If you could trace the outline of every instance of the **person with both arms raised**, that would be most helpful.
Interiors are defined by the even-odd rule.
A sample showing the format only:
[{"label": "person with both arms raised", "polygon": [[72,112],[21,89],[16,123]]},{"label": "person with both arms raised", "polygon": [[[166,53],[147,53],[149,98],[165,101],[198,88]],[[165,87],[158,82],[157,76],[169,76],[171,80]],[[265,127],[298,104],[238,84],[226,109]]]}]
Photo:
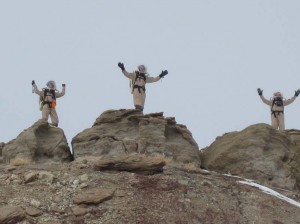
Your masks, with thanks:
[{"label": "person with both arms raised", "polygon": [[123,74],[128,78],[131,79],[132,90],[133,98],[135,109],[142,111],[143,111],[146,97],[146,91],[145,87],[146,83],[151,83],[159,81],[159,80],[169,73],[168,72],[167,70],[163,70],[160,75],[156,77],[152,77],[148,76],[146,67],[143,65],[139,65],[137,70],[131,73],[127,72],[123,63],[119,62],[117,66],[121,68]]},{"label": "person with both arms raised", "polygon": [[47,122],[50,114],[51,122],[51,126],[57,127],[59,122],[58,116],[55,108],[56,106],[56,99],[65,95],[65,84],[62,84],[62,91],[60,92],[57,91],[55,82],[51,80],[52,81],[48,81],[46,85],[47,87],[42,89],[42,91],[40,91],[35,83],[34,79],[32,82],[33,89],[33,93],[34,92],[40,96],[41,104],[42,117],[42,121]]},{"label": "person with both arms raised", "polygon": [[283,99],[283,96],[281,92],[275,92],[270,100],[266,99],[263,95],[263,89],[262,91],[259,87],[257,90],[260,97],[262,101],[266,104],[270,106],[271,110],[271,122],[272,126],[276,129],[283,130],[285,129],[284,114],[284,106],[286,106],[292,103],[293,103],[296,98],[300,94],[300,90],[298,88],[297,92],[296,90],[294,96],[290,99]]}]

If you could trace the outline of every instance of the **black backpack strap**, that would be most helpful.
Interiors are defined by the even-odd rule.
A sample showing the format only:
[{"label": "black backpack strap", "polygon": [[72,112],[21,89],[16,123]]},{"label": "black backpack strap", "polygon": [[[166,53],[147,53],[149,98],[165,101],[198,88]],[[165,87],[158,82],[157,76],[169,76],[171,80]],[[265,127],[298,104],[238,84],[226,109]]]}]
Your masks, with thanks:
[{"label": "black backpack strap", "polygon": [[43,91],[44,93],[43,100],[47,99],[46,98],[47,93],[48,89],[44,88]]},{"label": "black backpack strap", "polygon": [[55,91],[54,89],[51,89],[50,92],[52,95],[53,100],[55,101],[56,100]]},{"label": "black backpack strap", "polygon": [[139,92],[140,94],[141,92],[141,88],[145,93],[146,91],[145,86],[141,86],[135,85],[134,84],[133,89],[137,88]]},{"label": "black backpack strap", "polygon": [[139,77],[139,79],[143,79],[145,82],[146,84],[146,75],[143,73],[141,73],[138,71],[135,72],[136,74],[134,85],[136,81]]},{"label": "black backpack strap", "polygon": [[271,109],[271,113],[273,111],[273,107],[275,103],[275,99],[273,98]]},{"label": "black backpack strap", "polygon": [[135,73],[136,74],[135,79],[133,84],[135,84],[136,80],[138,79],[139,73],[137,70]]}]

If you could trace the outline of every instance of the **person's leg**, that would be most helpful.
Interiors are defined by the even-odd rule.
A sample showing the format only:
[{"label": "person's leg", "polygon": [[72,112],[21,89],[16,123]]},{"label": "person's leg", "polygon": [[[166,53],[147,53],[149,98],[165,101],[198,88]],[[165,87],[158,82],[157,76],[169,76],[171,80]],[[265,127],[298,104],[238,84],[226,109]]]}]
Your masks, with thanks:
[{"label": "person's leg", "polygon": [[276,114],[276,118],[272,113],[271,118],[271,122],[272,124],[271,125],[277,130],[279,125],[278,118]]},{"label": "person's leg", "polygon": [[141,102],[142,100],[141,105],[144,110],[144,108],[146,98],[146,94],[144,91],[142,94],[142,98]]},{"label": "person's leg", "polygon": [[133,98],[135,109],[143,111],[144,99],[144,95],[143,90],[139,90],[142,92],[140,93],[137,88],[135,90],[134,88],[133,97]]},{"label": "person's leg", "polygon": [[51,108],[50,112],[50,116],[51,120],[53,126],[57,127],[59,122],[58,116],[55,108]]},{"label": "person's leg", "polygon": [[46,103],[44,106],[43,104],[42,113],[42,119],[41,120],[45,122],[48,122],[49,115],[50,113],[50,109],[48,105]]},{"label": "person's leg", "polygon": [[281,113],[276,117],[278,117],[279,129],[280,130],[285,130],[285,126],[284,115],[285,114]]}]

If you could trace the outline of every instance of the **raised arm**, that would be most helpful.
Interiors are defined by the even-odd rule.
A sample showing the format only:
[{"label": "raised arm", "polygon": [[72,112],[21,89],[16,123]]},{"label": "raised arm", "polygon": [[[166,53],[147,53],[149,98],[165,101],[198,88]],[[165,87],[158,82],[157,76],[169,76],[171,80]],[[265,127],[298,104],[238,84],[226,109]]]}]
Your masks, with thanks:
[{"label": "raised arm", "polygon": [[126,77],[130,79],[134,79],[136,75],[135,73],[130,73],[128,72],[124,69],[122,72]]},{"label": "raised arm", "polygon": [[66,85],[64,84],[62,84],[62,91],[57,93],[55,93],[55,97],[58,98],[59,98],[65,95],[65,91]]},{"label": "raised arm", "polygon": [[262,94],[260,97],[262,101],[266,104],[270,106],[271,104],[271,100],[266,99]]},{"label": "raised arm", "polygon": [[294,102],[296,98],[296,96],[297,98],[300,92],[299,88],[297,91],[296,89],[294,96],[291,98],[287,100],[285,100],[283,101],[283,105],[286,106]]},{"label": "raised arm", "polygon": [[155,77],[151,77],[147,76],[146,79],[146,83],[151,83],[159,81],[161,79],[160,76]]},{"label": "raised arm", "polygon": [[136,74],[135,73],[131,73],[127,72],[125,68],[123,63],[119,62],[118,65],[118,67],[120,67],[122,71],[122,72],[127,78],[132,79],[134,78]]},{"label": "raised arm", "polygon": [[270,106],[271,104],[271,100],[267,100],[263,95],[263,89],[262,91],[259,87],[257,90],[257,91],[262,101],[266,104]]},{"label": "raised arm", "polygon": [[292,98],[285,100],[283,100],[283,105],[286,106],[294,102],[296,98],[296,96],[293,96]]},{"label": "raised arm", "polygon": [[39,90],[36,84],[35,85],[35,81],[33,79],[32,84],[34,92],[40,96],[43,96],[44,94],[44,92]]},{"label": "raised arm", "polygon": [[156,77],[147,77],[146,79],[146,83],[152,83],[157,81],[161,79],[161,78],[165,78],[163,77],[169,73],[167,72],[169,71],[165,70],[161,72],[161,74]]}]

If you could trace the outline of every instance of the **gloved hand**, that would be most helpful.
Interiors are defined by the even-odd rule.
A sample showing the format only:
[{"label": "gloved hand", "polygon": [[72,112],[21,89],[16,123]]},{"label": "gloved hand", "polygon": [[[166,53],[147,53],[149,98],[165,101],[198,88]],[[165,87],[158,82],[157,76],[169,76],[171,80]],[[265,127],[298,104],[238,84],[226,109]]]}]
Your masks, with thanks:
[{"label": "gloved hand", "polygon": [[169,73],[167,72],[169,71],[165,70],[164,71],[163,70],[159,76],[161,78],[162,78]]},{"label": "gloved hand", "polygon": [[295,95],[297,98],[300,93],[300,89],[299,89],[295,91]]},{"label": "gloved hand", "polygon": [[34,79],[33,81],[32,79],[32,85],[36,84],[35,83]]},{"label": "gloved hand", "polygon": [[257,91],[260,96],[263,94],[263,89],[262,91],[259,87],[257,90]]},{"label": "gloved hand", "polygon": [[67,84],[62,84],[62,87],[65,87],[66,85]]},{"label": "gloved hand", "polygon": [[120,67],[123,72],[125,69],[124,64],[120,62],[118,63],[118,67]]}]

